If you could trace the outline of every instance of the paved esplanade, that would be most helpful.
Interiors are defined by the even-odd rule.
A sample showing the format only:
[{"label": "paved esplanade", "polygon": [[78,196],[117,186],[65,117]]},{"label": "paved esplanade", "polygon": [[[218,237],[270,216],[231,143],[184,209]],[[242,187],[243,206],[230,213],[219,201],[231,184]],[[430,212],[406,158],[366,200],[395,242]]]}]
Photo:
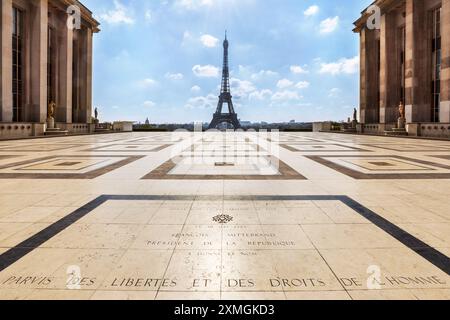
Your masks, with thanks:
[{"label": "paved esplanade", "polygon": [[186,299],[364,299],[368,298],[405,299],[450,299],[450,142],[344,135],[283,133],[273,136],[240,133],[225,135],[221,133],[196,134],[132,133],[0,142],[0,299],[53,299],[62,298],[99,299]]}]

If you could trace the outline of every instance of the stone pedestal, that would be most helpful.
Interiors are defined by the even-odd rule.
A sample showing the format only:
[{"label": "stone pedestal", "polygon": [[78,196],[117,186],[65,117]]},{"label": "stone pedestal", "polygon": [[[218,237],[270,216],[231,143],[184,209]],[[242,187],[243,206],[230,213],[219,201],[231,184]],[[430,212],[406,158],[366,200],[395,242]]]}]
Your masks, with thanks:
[{"label": "stone pedestal", "polygon": [[48,119],[47,117],[47,129],[55,129],[55,119],[53,117],[49,117]]},{"label": "stone pedestal", "polygon": [[397,126],[397,127],[392,129],[391,131],[385,131],[385,135],[390,136],[408,136],[408,133],[406,129],[406,119],[401,117],[398,119]]},{"label": "stone pedestal", "polygon": [[398,124],[397,129],[402,130],[406,130],[406,119],[404,118],[399,118],[398,120]]}]

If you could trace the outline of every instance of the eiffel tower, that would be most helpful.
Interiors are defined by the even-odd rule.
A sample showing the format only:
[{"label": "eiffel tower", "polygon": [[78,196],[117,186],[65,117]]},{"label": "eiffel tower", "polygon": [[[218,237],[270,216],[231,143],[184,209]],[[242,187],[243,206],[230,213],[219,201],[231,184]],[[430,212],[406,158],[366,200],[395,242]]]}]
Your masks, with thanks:
[{"label": "eiffel tower", "polygon": [[[227,39],[227,35],[225,32],[225,39],[223,44],[224,50],[224,57],[221,88],[221,92],[219,98],[218,106],[216,112],[213,117],[213,119],[208,129],[216,129],[220,124],[225,123],[231,124],[235,130],[241,128],[241,126],[237,115],[234,109],[230,87],[229,65],[228,60],[228,53],[229,43]],[[228,113],[223,113],[223,105],[226,103],[228,106]]]}]

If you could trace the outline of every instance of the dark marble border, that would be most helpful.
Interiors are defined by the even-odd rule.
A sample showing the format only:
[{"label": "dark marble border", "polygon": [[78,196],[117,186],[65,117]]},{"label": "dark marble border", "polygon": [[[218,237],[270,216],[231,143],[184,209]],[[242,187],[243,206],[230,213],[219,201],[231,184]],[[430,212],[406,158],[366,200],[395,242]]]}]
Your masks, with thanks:
[{"label": "dark marble border", "polygon": [[9,159],[17,157],[20,157],[20,154],[19,156],[17,155],[0,155],[0,160]]},{"label": "dark marble border", "polygon": [[[5,147],[7,148],[0,147],[0,152],[54,152],[66,150],[84,146],[81,144],[76,144],[78,143],[70,144],[62,144],[56,143],[52,144],[46,143],[44,144],[35,144],[31,145],[31,144],[18,145],[12,146],[12,145]],[[62,147],[50,150],[46,150],[40,149],[40,146],[47,146],[50,145],[56,146],[57,145]],[[25,150],[21,150],[19,149],[24,147],[32,147],[36,149]]]},{"label": "dark marble border", "polygon": [[164,137],[161,139],[152,139],[155,137],[140,137],[142,138],[138,138],[129,140],[125,140],[126,142],[124,143],[136,144],[140,143],[144,144],[146,143],[153,144],[171,144],[178,143],[183,141],[183,139],[171,140],[170,137]]},{"label": "dark marble border", "polygon": [[382,180],[393,179],[391,180],[400,179],[450,179],[450,173],[411,173],[367,174],[351,169],[330,161],[324,158],[351,158],[355,157],[366,158],[390,158],[409,161],[414,163],[421,164],[443,169],[450,170],[450,166],[432,162],[420,160],[399,156],[384,155],[368,156],[332,155],[325,155],[321,156],[304,156],[307,158],[339,172],[355,179],[362,180],[377,179]]},{"label": "dark marble border", "polygon": [[[279,145],[282,147],[292,152],[299,153],[312,153],[323,152],[321,153],[331,152],[335,153],[336,152],[372,152],[374,151],[359,148],[355,147],[352,147],[340,144],[322,143],[323,144],[316,143],[318,144],[304,143],[288,143],[286,144],[284,143]],[[326,149],[319,150],[321,149],[313,150],[298,150],[291,146],[295,145],[302,146],[314,145],[331,146],[336,146],[346,148],[350,150],[324,150]]]},{"label": "dark marble border", "polygon": [[[157,143],[153,144],[135,143],[137,144],[131,143],[127,144],[114,144],[102,146],[85,150],[81,150],[81,152],[100,152],[129,153],[127,152],[136,153],[155,153],[163,150],[167,148],[172,146],[172,144],[159,144]],[[131,145],[148,146],[153,146],[151,145],[160,146],[152,150],[132,150],[134,149],[126,150],[103,150],[101,149],[117,146],[133,146]]]},{"label": "dark marble border", "polygon": [[[435,146],[430,146],[422,145],[418,145],[425,148],[421,149],[411,150],[401,150],[394,147],[399,146],[408,146],[408,144],[381,144],[383,143],[378,144],[374,143],[376,144],[361,144],[361,145],[379,149],[393,151],[404,153],[419,152],[444,152],[449,151],[450,153],[450,146],[447,146],[449,147],[439,145]],[[436,148],[441,148],[439,149]]]},{"label": "dark marble border", "polygon": [[[226,149],[222,150],[218,150],[214,149],[210,150],[202,150],[200,151],[196,150],[198,147],[203,146],[207,146],[216,145],[214,144],[218,142],[208,142],[205,141],[201,142],[196,142],[194,143],[190,146],[182,151],[182,153],[189,152],[196,153],[194,152],[211,153],[214,157],[214,153],[225,152],[250,152],[248,153],[255,152],[267,152],[267,150],[257,143],[251,142],[253,141],[249,141],[238,143],[233,143],[230,147],[241,145],[250,146],[248,147],[253,147],[253,150],[241,150],[237,149],[229,150]],[[220,147],[220,144],[215,146]],[[217,155],[220,156],[222,155]]]},{"label": "dark marble border", "polygon": [[27,239],[21,243],[0,255],[0,273],[39,247],[46,242],[72,225],[106,202],[111,200],[122,201],[183,201],[206,200],[245,201],[340,201],[352,209],[357,213],[375,225],[423,258],[450,276],[450,258],[444,254],[374,212],[347,196],[174,196],[119,195],[102,195],[80,208]]},{"label": "dark marble border", "polygon": [[438,158],[439,159],[450,160],[450,155],[430,155],[430,157]]},{"label": "dark marble border", "polygon": [[[96,155],[95,158],[125,158],[125,159],[113,164],[85,173],[74,173],[72,174],[66,173],[0,173],[0,179],[87,179],[93,179],[129,164],[144,157],[145,156],[138,156]],[[0,166],[0,170],[12,168],[18,166],[30,165],[37,162],[51,160],[61,158],[66,158],[70,159],[77,158],[85,158],[90,156],[88,155],[68,155],[56,156],[57,155],[18,162]]]},{"label": "dark marble border", "polygon": [[[326,141],[322,140],[315,139],[311,138],[312,139],[305,138],[303,139],[299,137],[300,138],[289,140],[291,139],[282,139],[281,136],[279,140],[274,140],[271,138],[263,138],[272,143],[284,144],[295,143],[303,143],[301,142],[308,143],[326,143]],[[306,139],[308,140],[303,140]]]},{"label": "dark marble border", "polygon": [[[173,175],[168,173],[178,165],[171,159],[162,164],[162,165],[143,177],[142,180],[307,180],[306,178],[284,162],[279,159],[279,175],[188,175]],[[272,156],[266,156],[269,157],[276,158]]]}]

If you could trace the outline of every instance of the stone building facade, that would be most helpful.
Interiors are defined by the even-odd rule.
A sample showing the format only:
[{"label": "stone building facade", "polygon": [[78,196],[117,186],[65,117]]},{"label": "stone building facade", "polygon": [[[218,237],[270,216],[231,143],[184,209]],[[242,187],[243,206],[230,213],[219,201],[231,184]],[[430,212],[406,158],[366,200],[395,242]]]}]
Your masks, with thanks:
[{"label": "stone building facade", "polygon": [[401,101],[405,105],[407,129],[410,136],[450,137],[450,0],[378,0],[373,3],[381,10],[381,18],[378,25],[374,28],[368,22],[372,21],[375,12],[366,8],[356,22],[354,31],[360,35],[360,56],[361,60],[360,85],[360,130],[366,133],[382,133],[395,127],[399,115],[398,108]]},{"label": "stone building facade", "polygon": [[55,103],[54,117],[57,127],[73,133],[88,133],[92,131],[92,62],[93,34],[99,32],[99,24],[93,17],[91,12],[77,0],[2,0],[0,10],[1,28],[0,39],[2,53],[0,63],[1,68],[0,95],[0,138],[9,138],[45,135],[48,112],[48,107],[51,102]]}]

